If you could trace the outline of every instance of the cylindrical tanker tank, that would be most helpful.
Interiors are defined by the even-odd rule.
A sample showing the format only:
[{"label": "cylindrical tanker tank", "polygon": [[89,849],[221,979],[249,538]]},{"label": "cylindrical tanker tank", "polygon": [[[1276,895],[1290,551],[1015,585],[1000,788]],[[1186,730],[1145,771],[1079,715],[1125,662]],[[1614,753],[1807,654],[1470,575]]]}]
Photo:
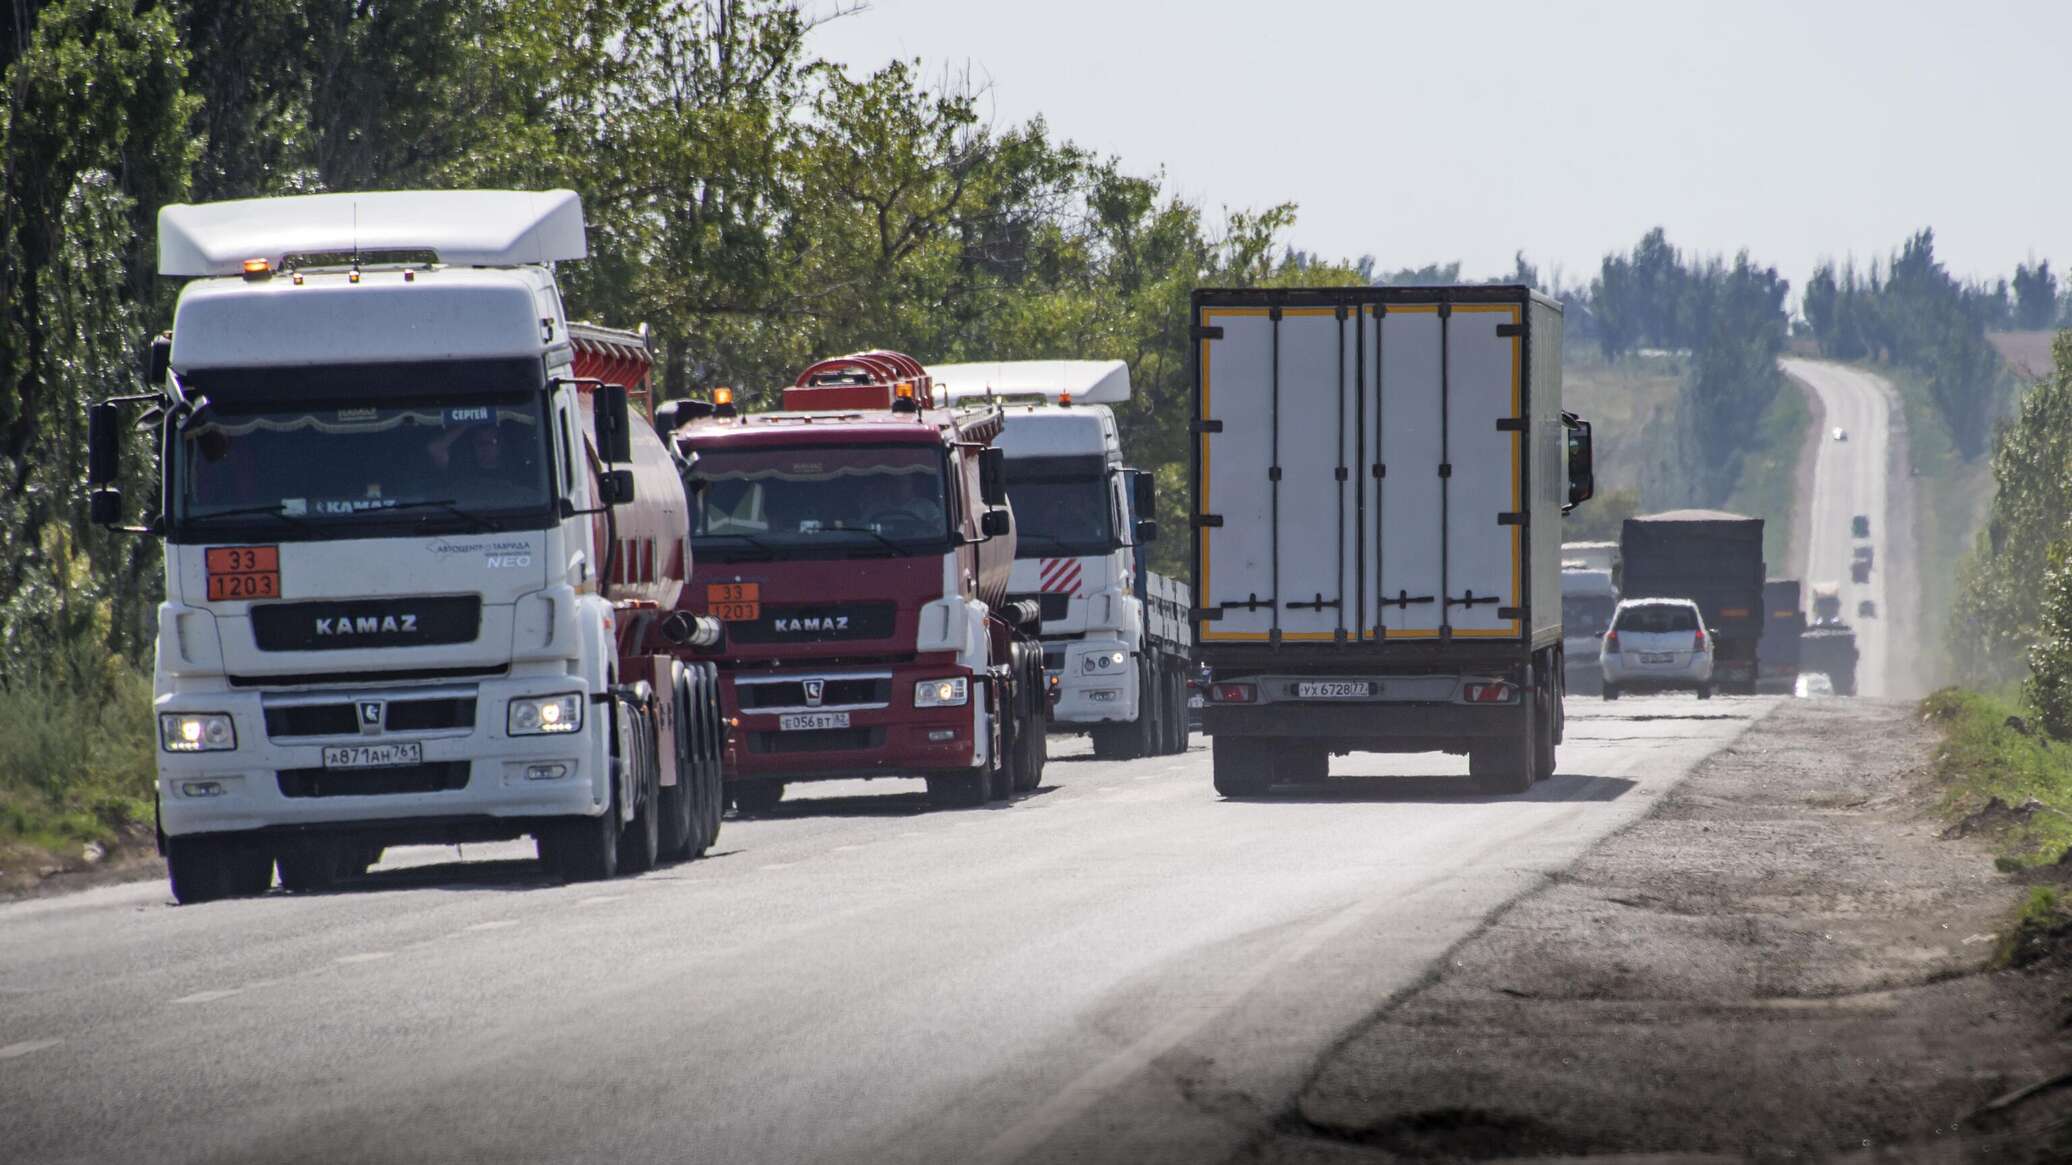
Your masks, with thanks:
[{"label": "cylindrical tanker tank", "polygon": [[[689,574],[688,500],[672,455],[653,429],[646,379],[653,362],[644,333],[573,322],[569,333],[575,351],[574,376],[579,380],[623,385],[629,390],[634,498],[592,521],[598,561],[611,560],[608,575],[611,598],[622,605],[653,603],[661,612],[675,609]],[[595,384],[581,385],[581,422],[589,449],[596,448]]]}]

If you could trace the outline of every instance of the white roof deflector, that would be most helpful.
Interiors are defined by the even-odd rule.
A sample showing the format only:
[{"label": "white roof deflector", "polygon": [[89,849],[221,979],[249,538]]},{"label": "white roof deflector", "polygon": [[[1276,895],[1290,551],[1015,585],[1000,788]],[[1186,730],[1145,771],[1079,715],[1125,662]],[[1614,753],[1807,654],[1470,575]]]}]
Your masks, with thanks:
[{"label": "white roof deflector", "polygon": [[937,365],[926,368],[939,394],[952,401],[990,394],[1005,397],[1041,396],[1053,400],[1068,391],[1076,404],[1114,404],[1128,400],[1131,391],[1127,364],[1120,360],[1038,360]]},{"label": "white roof deflector", "polygon": [[278,268],[284,255],[415,250],[432,250],[439,262],[459,266],[515,266],[585,258],[585,228],[579,196],[571,190],[542,191],[418,191],[329,194],[165,206],[159,213],[159,274],[188,277],[239,274],[246,259],[265,259]]}]

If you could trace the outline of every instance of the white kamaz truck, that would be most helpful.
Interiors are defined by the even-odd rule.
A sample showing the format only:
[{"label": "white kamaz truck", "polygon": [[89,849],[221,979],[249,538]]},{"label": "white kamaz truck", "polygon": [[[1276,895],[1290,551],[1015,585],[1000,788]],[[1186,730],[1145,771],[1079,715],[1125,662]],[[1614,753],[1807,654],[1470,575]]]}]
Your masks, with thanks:
[{"label": "white kamaz truck", "polygon": [[146,428],[159,451],[160,487],[142,531],[164,537],[165,586],[155,663],[158,822],[174,895],[183,903],[267,891],[277,867],[285,889],[310,890],[365,870],[387,845],[537,838],[541,857],[568,879],[588,879],[704,851],[719,830],[722,729],[713,665],[676,659],[669,649],[714,638],[718,627],[673,610],[690,568],[686,494],[672,457],[627,399],[650,363],[641,335],[569,323],[551,265],[585,257],[585,222],[572,191],[330,195],[165,207],[159,221],[160,273],[186,279],[170,334],[152,345],[151,393],[93,406],[89,472],[95,521],[122,523],[119,464],[124,427]]},{"label": "white kamaz truck", "polygon": [[1147,569],[1146,550],[1157,534],[1152,476],[1125,464],[1112,405],[1129,398],[1128,366],[1119,361],[1033,361],[938,365],[927,371],[952,401],[991,396],[1005,403],[1005,429],[995,443],[1005,451],[1009,493],[1020,537],[1008,597],[1039,603],[1046,669],[1054,694],[1051,730],[1090,733],[1097,756],[1119,758],[1182,752],[1186,748],[1189,587]]}]

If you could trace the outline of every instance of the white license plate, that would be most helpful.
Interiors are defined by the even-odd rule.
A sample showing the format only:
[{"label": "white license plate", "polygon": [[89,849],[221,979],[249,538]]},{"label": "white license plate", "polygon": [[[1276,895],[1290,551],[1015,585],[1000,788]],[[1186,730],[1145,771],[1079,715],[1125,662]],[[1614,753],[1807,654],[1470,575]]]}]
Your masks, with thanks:
[{"label": "white license plate", "polygon": [[1119,699],[1120,691],[1116,689],[1092,689],[1087,692],[1088,702],[1115,702]]},{"label": "white license plate", "polygon": [[346,769],[392,767],[422,763],[422,745],[418,742],[383,743],[324,747],[322,751],[323,767],[330,769]]},{"label": "white license plate", "polygon": [[1666,664],[1673,662],[1673,655],[1666,653],[1642,653],[1639,660],[1645,664]]},{"label": "white license plate", "polygon": [[1205,708],[1206,702],[1202,696],[1198,695],[1193,695],[1189,697],[1188,704],[1189,708]]},{"label": "white license plate", "polygon": [[821,712],[813,713],[784,714],[779,716],[779,728],[783,731],[816,730],[846,728],[850,726],[850,716],[848,712]]},{"label": "white license plate", "polygon": [[1373,686],[1370,682],[1336,681],[1318,681],[1314,682],[1298,682],[1295,686],[1295,697],[1305,699],[1325,699],[1364,698],[1373,694]]}]

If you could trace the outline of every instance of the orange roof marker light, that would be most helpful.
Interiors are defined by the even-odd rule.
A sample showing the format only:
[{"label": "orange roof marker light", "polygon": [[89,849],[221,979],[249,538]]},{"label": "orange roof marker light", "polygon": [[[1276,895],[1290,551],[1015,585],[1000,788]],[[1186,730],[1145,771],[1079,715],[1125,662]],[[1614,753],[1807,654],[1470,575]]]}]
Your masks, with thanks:
[{"label": "orange roof marker light", "polygon": [[712,393],[712,402],[715,414],[719,416],[735,416],[734,390],[729,386],[717,386]]},{"label": "orange roof marker light", "polygon": [[258,280],[270,278],[272,273],[271,263],[266,258],[251,258],[243,261],[242,266],[243,277],[248,280]]},{"label": "orange roof marker light", "polygon": [[916,399],[915,386],[911,380],[901,380],[895,384],[892,407],[895,411],[908,412],[918,411],[918,403]]}]

